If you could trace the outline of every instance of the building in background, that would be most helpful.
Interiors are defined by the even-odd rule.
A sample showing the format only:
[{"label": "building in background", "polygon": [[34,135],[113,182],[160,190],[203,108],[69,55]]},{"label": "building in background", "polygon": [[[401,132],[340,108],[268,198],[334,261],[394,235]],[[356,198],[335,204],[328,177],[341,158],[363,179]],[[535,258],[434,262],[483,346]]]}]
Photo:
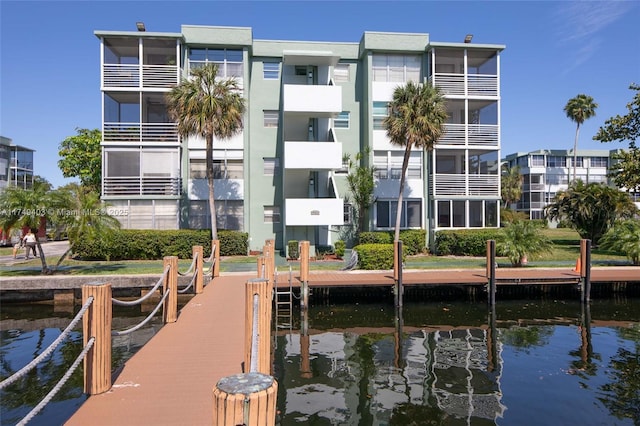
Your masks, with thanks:
[{"label": "building in background", "polygon": [[[569,183],[573,177],[573,165],[574,155],[573,150],[539,150],[525,153],[520,152],[507,155],[504,160],[509,167],[518,167],[523,180],[521,200],[509,207],[518,211],[524,212],[532,219],[543,219],[546,206],[552,203],[557,192],[568,189]],[[609,168],[613,161],[612,156],[617,150],[576,150],[576,179],[580,179],[585,183],[595,183],[612,184],[608,177]],[[630,193],[631,198],[640,206],[640,194]]]},{"label": "building in background", "polygon": [[346,157],[370,150],[363,163],[376,166],[376,200],[367,222],[372,230],[393,230],[404,148],[391,146],[382,125],[394,88],[410,80],[421,82],[432,81],[445,95],[450,115],[445,134],[432,152],[412,151],[403,203],[402,229],[427,229],[431,235],[438,229],[499,226],[500,180],[500,53],[505,46],[473,44],[469,42],[433,43],[427,34],[365,32],[359,42],[330,42],[254,40],[251,28],[182,25],[180,33],[149,32],[141,22],[138,31],[94,31],[100,42],[103,119],[103,199],[128,214],[119,218],[125,228],[206,228],[210,226],[205,175],[205,141],[198,137],[180,138],[167,113],[165,94],[194,68],[206,63],[218,63],[221,76],[237,78],[248,106],[242,132],[229,140],[214,140],[215,196],[219,229],[241,230],[249,233],[250,249],[261,249],[266,239],[275,238],[277,249],[283,249],[289,240],[310,240],[312,247],[329,245],[348,236],[354,221],[346,181]]},{"label": "building in background", "polygon": [[10,138],[0,136],[0,189],[10,185],[20,187],[24,189],[30,189],[33,184],[34,171],[33,166],[34,150],[26,147],[14,144]]}]

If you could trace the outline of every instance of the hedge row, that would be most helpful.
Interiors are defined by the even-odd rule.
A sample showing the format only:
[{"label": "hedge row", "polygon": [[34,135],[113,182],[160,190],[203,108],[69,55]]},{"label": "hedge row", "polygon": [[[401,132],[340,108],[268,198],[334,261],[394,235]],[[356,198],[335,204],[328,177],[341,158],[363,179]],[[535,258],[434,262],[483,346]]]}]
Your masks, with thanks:
[{"label": "hedge row", "polygon": [[[73,251],[75,256],[87,260],[159,260],[166,256],[177,256],[184,259],[192,258],[192,247],[196,245],[203,245],[205,258],[211,255],[211,232],[207,230],[136,230],[124,229],[115,231],[99,239],[91,240],[82,240],[75,242]],[[248,248],[248,233],[234,231],[219,231],[220,251],[221,256],[246,255]]]},{"label": "hedge row", "polygon": [[[414,255],[424,253],[426,249],[425,245],[426,237],[426,231],[422,229],[418,230],[406,230],[400,231],[400,239],[403,243],[403,253],[409,255]],[[375,232],[363,232],[359,233],[358,238],[359,244],[393,244],[394,236],[394,231],[377,231]]]},{"label": "hedge row", "polygon": [[[376,270],[393,269],[394,265],[393,263],[394,255],[393,251],[394,247],[393,244],[360,244],[353,248],[358,253],[358,268],[364,270]],[[406,258],[406,253],[403,253],[403,263]]]},{"label": "hedge row", "polygon": [[502,232],[498,229],[478,229],[476,230],[445,230],[437,232],[435,238],[435,250],[437,255],[477,256],[486,256],[486,244],[487,240],[498,240]]}]

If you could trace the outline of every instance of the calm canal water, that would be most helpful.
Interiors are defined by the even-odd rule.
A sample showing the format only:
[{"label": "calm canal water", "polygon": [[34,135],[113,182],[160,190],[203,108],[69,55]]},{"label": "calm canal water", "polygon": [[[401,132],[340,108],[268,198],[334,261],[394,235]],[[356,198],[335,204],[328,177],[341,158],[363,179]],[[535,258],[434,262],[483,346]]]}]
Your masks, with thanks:
[{"label": "calm canal water", "polygon": [[[306,315],[295,312],[292,328],[279,328],[274,343],[274,374],[279,382],[278,407],[278,424],[345,425],[640,425],[640,299],[594,299],[589,309],[583,309],[579,302],[565,300],[499,301],[495,313],[490,315],[484,302],[436,302],[406,303],[400,316],[390,304],[335,304],[311,307]],[[64,328],[74,314],[54,312],[51,305],[9,306],[2,306],[0,329],[0,374],[5,377],[37,356]],[[14,425],[48,392],[80,350],[81,336],[76,332],[69,341],[35,372],[1,392],[1,425]],[[60,425],[86,400],[81,390],[82,378],[79,371],[45,410],[29,424],[36,425]],[[125,340],[114,341],[114,369],[121,365],[160,328],[159,321]],[[115,313],[119,330],[139,322],[145,315],[128,310]]]}]

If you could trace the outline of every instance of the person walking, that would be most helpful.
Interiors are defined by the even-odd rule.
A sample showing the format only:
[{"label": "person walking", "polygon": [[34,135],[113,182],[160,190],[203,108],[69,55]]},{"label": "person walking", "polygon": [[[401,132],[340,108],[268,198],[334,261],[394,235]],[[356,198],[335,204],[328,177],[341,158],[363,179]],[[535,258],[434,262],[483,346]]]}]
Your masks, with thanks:
[{"label": "person walking", "polygon": [[33,252],[33,256],[37,258],[36,248],[36,244],[37,240],[35,235],[30,229],[29,232],[25,235],[24,240],[24,241],[26,248],[26,259],[29,259],[29,255],[31,251]]}]

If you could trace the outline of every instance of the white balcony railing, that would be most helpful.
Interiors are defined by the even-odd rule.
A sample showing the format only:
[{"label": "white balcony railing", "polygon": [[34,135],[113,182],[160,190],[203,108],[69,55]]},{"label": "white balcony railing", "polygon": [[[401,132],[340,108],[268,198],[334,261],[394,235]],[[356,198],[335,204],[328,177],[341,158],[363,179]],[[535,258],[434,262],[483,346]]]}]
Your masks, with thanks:
[{"label": "white balcony railing", "polygon": [[147,65],[141,66],[137,64],[103,64],[103,79],[102,84],[103,88],[170,88],[179,83],[179,78],[178,67],[174,65]]},{"label": "white balcony railing", "polygon": [[286,226],[317,226],[340,225],[344,225],[344,200],[340,198],[290,198],[285,200],[285,213],[286,211],[285,222]]},{"label": "white balcony railing", "polygon": [[180,195],[181,191],[180,177],[105,177],[103,180],[103,196],[110,196],[137,195],[153,195],[176,196]]},{"label": "white balcony railing", "polygon": [[103,140],[104,144],[142,144],[146,143],[153,144],[172,144],[174,145],[179,143],[179,138],[177,130],[177,125],[174,123],[104,123],[103,128]]},{"label": "white balcony railing", "polygon": [[498,97],[498,80],[497,75],[469,74],[466,79],[467,87],[465,90],[465,75],[452,73],[436,73],[430,79],[434,85],[440,88],[445,96],[457,96],[484,97]]},{"label": "white balcony railing", "polygon": [[308,114],[315,117],[334,117],[342,111],[342,87],[333,85],[307,85],[285,84],[283,91],[283,107],[285,113],[299,113]]},{"label": "white balcony railing", "polygon": [[[438,145],[477,145],[497,147],[499,143],[498,130],[498,125],[482,124],[470,124],[467,126],[464,124],[445,124],[445,132],[438,141]],[[465,127],[468,127],[468,140],[465,134]]]},{"label": "white balcony railing", "polygon": [[436,174],[432,176],[435,192],[434,196],[485,196],[496,197],[500,196],[499,176],[491,174],[474,175],[454,174]]},{"label": "white balcony railing", "polygon": [[342,143],[336,142],[285,142],[285,155],[284,168],[289,169],[329,170],[336,170],[342,168]]}]

